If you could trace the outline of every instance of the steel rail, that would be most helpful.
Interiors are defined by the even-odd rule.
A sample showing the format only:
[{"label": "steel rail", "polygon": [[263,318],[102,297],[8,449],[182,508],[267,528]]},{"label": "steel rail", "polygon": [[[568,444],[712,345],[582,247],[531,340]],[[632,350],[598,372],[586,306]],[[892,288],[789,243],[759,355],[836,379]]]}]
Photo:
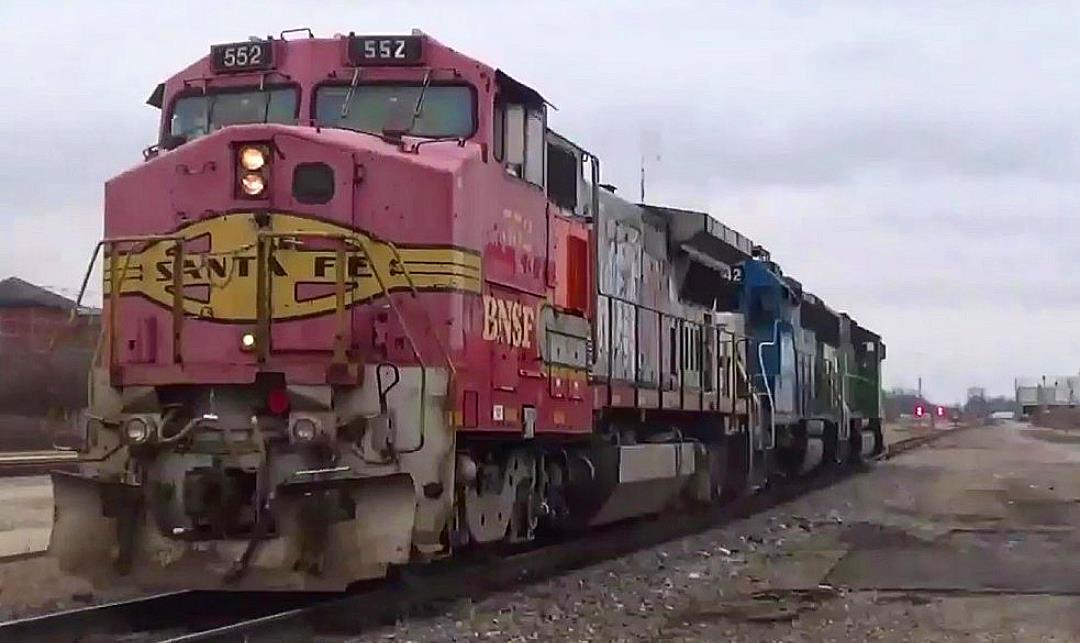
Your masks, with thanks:
[{"label": "steel rail", "polygon": [[[496,591],[501,591],[713,529],[780,506],[873,469],[867,465],[855,465],[838,468],[826,468],[809,477],[782,481],[759,493],[745,496],[725,505],[675,515],[662,521],[641,520],[607,526],[578,537],[495,559],[479,556],[442,562],[404,571],[400,577],[351,594],[327,596],[298,593],[214,592],[191,591],[163,594],[0,623],[0,641],[18,643],[25,641],[79,641],[90,635],[125,635],[141,640],[174,643],[293,641],[311,640],[320,635],[356,635],[365,630],[417,612],[438,613],[437,605],[467,596],[475,600]],[[875,460],[886,460],[969,427],[962,426],[892,443]]]},{"label": "steel rail", "polygon": [[74,641],[92,634],[117,634],[144,629],[142,619],[153,618],[163,612],[177,610],[183,598],[193,593],[181,591],[154,595],[127,600],[78,608],[37,616],[8,621],[0,623],[0,639],[8,643],[18,643],[36,641]]},{"label": "steel rail", "polygon": [[70,470],[78,463],[78,454],[72,451],[50,450],[43,451],[7,452],[0,452],[0,477],[26,476],[43,474],[55,469]]},{"label": "steel rail", "polygon": [[116,638],[151,641],[167,640],[191,631],[206,631],[237,621],[245,621],[300,606],[306,606],[326,597],[322,595],[299,592],[227,592],[190,590],[164,593],[73,609],[0,623],[0,641],[7,643],[39,642],[62,643],[89,640],[112,640]]},{"label": "steel rail", "polygon": [[[866,465],[853,465],[841,468],[827,468],[810,477],[790,480],[727,504],[658,521],[641,520],[604,527],[586,535],[502,558],[450,561],[404,572],[401,578],[369,591],[318,604],[166,639],[167,643],[216,643],[313,640],[322,635],[359,635],[367,628],[389,623],[404,616],[421,612],[432,613],[432,607],[464,597],[476,600],[492,592],[505,590],[599,562],[623,556],[676,539],[704,532],[782,505],[815,491],[821,490],[872,469]],[[884,460],[954,432],[944,431],[935,434],[901,441],[878,456],[876,460]]]},{"label": "steel rail", "polygon": [[68,451],[50,450],[38,450],[36,451],[22,451],[0,452],[0,465],[7,464],[37,463],[44,462],[63,462],[76,461],[78,457],[77,453]]},{"label": "steel rail", "polygon": [[407,615],[419,613],[440,613],[432,607],[466,597],[476,601],[489,594],[533,582],[709,530],[772,508],[845,479],[857,470],[815,477],[810,484],[780,486],[712,510],[678,516],[662,521],[635,521],[627,525],[613,525],[593,531],[588,535],[508,557],[406,573],[402,580],[364,594],[208,630],[167,639],[167,643],[259,643],[273,641],[309,641],[325,635],[361,635],[365,629],[391,623]]}]

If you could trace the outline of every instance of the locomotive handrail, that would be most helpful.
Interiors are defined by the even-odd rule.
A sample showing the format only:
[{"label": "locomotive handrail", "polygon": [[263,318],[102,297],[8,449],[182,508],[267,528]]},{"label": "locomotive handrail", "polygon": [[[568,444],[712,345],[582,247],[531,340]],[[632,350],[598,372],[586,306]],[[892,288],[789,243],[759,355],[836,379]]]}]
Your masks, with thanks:
[{"label": "locomotive handrail", "polygon": [[[269,289],[272,274],[266,269],[269,257],[263,241],[276,238],[286,239],[303,237],[333,239],[341,241],[345,245],[358,247],[358,238],[350,234],[319,231],[259,231],[257,235],[256,330],[256,347],[262,360],[268,355],[270,346],[270,331],[269,327],[272,322],[272,307]],[[345,334],[346,336],[347,321],[345,299],[346,292],[345,288],[347,264],[345,248],[340,247],[336,249],[335,262],[335,315],[337,319],[337,329],[335,333],[334,358],[335,363],[347,363]]]},{"label": "locomotive handrail", "polygon": [[[107,246],[110,259],[108,271],[110,290],[108,296],[110,300],[108,326],[103,325],[93,359],[95,364],[100,358],[101,340],[108,332],[109,371],[111,379],[112,371],[116,364],[116,339],[119,329],[119,310],[118,303],[124,281],[130,266],[131,252],[126,253],[123,269],[118,276],[115,258],[117,244],[130,243],[153,243],[165,241],[173,241],[175,246],[173,261],[173,304],[172,308],[173,324],[173,359],[177,364],[182,360],[181,345],[184,314],[182,296],[183,264],[183,235],[169,234],[167,235],[152,235],[109,237],[99,240],[95,246],[76,299],[74,312],[79,310],[98,256],[102,248]],[[111,299],[117,297],[116,302]]]},{"label": "locomotive handrail", "polygon": [[[640,351],[640,311],[644,310],[656,314],[660,326],[666,317],[680,322],[680,329],[688,325],[702,331],[707,328],[713,328],[719,333],[717,344],[730,340],[731,354],[727,376],[730,384],[729,395],[734,413],[737,396],[737,387],[738,371],[741,370],[748,381],[750,376],[746,373],[745,365],[740,362],[738,355],[738,343],[749,341],[749,337],[735,332],[724,326],[690,320],[668,312],[615,295],[599,293],[599,297],[607,298],[607,364],[606,380],[608,399],[608,405],[612,403],[613,394],[612,389],[614,358],[614,303],[626,304],[634,307],[634,329],[635,345]],[[633,384],[635,388],[635,403],[638,403],[638,394],[642,384],[648,384],[645,388],[654,389],[661,393],[665,390],[663,377],[658,377],[656,385],[640,381],[638,363],[636,356],[633,365]],[[699,377],[698,391],[699,405],[704,409],[705,386],[703,374],[699,367],[698,373]],[[685,394],[685,374],[680,366],[678,387],[681,407]],[[658,330],[659,367],[663,368],[664,358],[663,343],[663,333]],[[716,357],[717,376],[712,389],[718,392],[720,380],[719,353]],[[704,333],[702,333],[702,341],[698,348],[702,364],[705,350],[704,341]],[[679,350],[682,355],[682,334],[680,333]],[[729,336],[729,340],[722,340],[723,335]]]},{"label": "locomotive handrail", "polygon": [[[653,312],[668,317],[672,317],[678,319],[683,319],[687,322],[702,327],[708,326],[708,324],[701,322],[697,322],[680,317],[675,314],[661,310],[645,304],[641,304],[617,295],[600,292],[597,296],[638,307],[646,311]],[[741,341],[751,340],[750,336],[739,334],[726,328],[725,326],[713,326],[720,329],[726,333],[735,336]]]},{"label": "locomotive handrail", "polygon": [[409,343],[414,356],[420,367],[420,377],[421,381],[420,402],[419,440],[417,445],[413,448],[402,450],[395,449],[396,454],[405,454],[414,453],[422,450],[425,442],[427,368],[422,358],[410,331],[392,296],[386,286],[367,247],[367,241],[362,237],[357,236],[356,239],[377,280]]},{"label": "locomotive handrail", "polygon": [[[264,256],[264,240],[278,238],[308,237],[337,239],[349,246],[356,248],[362,253],[405,335],[414,357],[419,365],[421,382],[420,403],[419,441],[417,445],[408,449],[394,451],[398,454],[408,454],[422,450],[425,442],[427,367],[418,349],[417,345],[372,256],[366,239],[362,235],[316,231],[259,231],[257,269],[259,278],[257,282],[257,346],[265,346],[259,351],[268,350],[260,339],[269,338],[269,326],[272,316],[267,293],[260,294],[258,291],[266,289],[272,276],[266,268],[268,256]],[[336,295],[336,312],[339,322],[339,332],[336,339],[335,355],[340,353],[344,359],[344,329],[346,324],[345,307],[345,273],[346,267],[345,248],[337,248]]]},{"label": "locomotive handrail", "polygon": [[[401,257],[396,245],[388,240],[383,240],[391,250],[409,285],[414,300],[419,296],[419,292],[406,264]],[[451,377],[456,376],[456,367],[448,350],[440,338],[438,333],[434,332],[434,326],[431,322],[430,316],[426,314],[425,309],[425,316],[427,316],[429,324],[432,328],[432,336],[443,355],[448,367],[451,372]]]},{"label": "locomotive handrail", "polygon": [[[760,376],[765,389],[765,393],[769,403],[770,435],[770,443],[767,449],[774,449],[776,444],[776,423],[775,419],[776,409],[776,405],[774,395],[766,371],[764,359],[764,350],[766,346],[777,346],[779,351],[780,338],[779,321],[774,321],[773,336],[771,340],[767,342],[762,342],[758,343],[757,357],[760,370]],[[781,376],[778,369],[777,377],[778,381]]]},{"label": "locomotive handrail", "polygon": [[609,298],[608,301],[607,327],[607,353],[608,363],[606,371],[607,377],[607,387],[608,406],[612,406],[613,398],[612,385],[611,385],[613,366],[613,350],[612,341],[614,332],[613,299]]}]

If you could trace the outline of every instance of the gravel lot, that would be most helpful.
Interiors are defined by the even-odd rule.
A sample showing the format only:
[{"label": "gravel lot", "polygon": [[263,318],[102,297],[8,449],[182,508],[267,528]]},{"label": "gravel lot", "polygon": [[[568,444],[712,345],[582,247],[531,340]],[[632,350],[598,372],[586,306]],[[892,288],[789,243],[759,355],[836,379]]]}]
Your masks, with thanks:
[{"label": "gravel lot", "polygon": [[[509,592],[459,603],[445,615],[404,621],[349,641],[909,641],[1080,641],[1080,569],[1046,573],[1047,565],[1061,567],[1062,545],[1077,549],[1072,530],[1079,523],[1080,479],[1075,473],[1080,447],[1032,434],[1020,425],[963,431],[874,467],[872,471],[738,523]],[[1047,544],[1038,537],[1051,526],[1063,537]],[[990,539],[983,549],[971,542],[972,534]],[[1004,535],[1011,539],[1004,545],[993,538]],[[920,552],[931,562],[920,568]]]},{"label": "gravel lot", "polygon": [[[63,573],[54,560],[44,555],[0,563],[0,620],[80,606],[90,603],[132,596],[137,593],[130,588],[93,589],[87,582]],[[42,551],[47,547],[52,517],[52,489],[48,476],[0,478],[0,558]]]},{"label": "gravel lot", "polygon": [[51,484],[47,476],[0,478],[0,552],[0,557],[42,551],[47,547],[52,516],[52,493]]},{"label": "gravel lot", "polygon": [[[507,592],[460,601],[440,615],[414,618],[341,641],[860,641],[1080,641],[1080,547],[1075,528],[1080,522],[1080,444],[1073,436],[1017,424],[961,431],[876,466],[869,472],[735,524]],[[134,595],[129,587],[100,591],[61,573],[47,556],[0,564],[0,619]],[[0,528],[33,528],[51,510],[29,482],[17,483],[0,480]],[[895,439],[912,435],[902,427],[888,432]]]}]

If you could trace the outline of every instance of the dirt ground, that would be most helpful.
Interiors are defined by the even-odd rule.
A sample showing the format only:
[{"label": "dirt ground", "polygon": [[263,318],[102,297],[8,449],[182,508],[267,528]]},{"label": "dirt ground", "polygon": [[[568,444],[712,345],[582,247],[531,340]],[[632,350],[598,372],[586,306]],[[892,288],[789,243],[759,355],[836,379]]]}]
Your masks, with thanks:
[{"label": "dirt ground", "polygon": [[[357,641],[728,641],[1080,641],[1080,537],[1075,530],[1080,521],[1080,438],[1063,432],[1009,423],[959,432],[875,466],[870,471],[747,520],[508,592],[461,602],[441,616],[413,619],[351,639]],[[61,573],[47,556],[0,563],[0,619],[128,596],[134,592],[121,587],[102,592]],[[47,526],[52,503],[46,480],[0,479],[0,534]],[[913,427],[886,427],[891,442],[928,429]]]},{"label": "dirt ground", "polygon": [[948,421],[931,421],[931,418],[924,418],[920,420],[910,418],[899,421],[885,424],[883,428],[886,444],[892,444],[910,438],[924,436],[952,429],[954,425]]},{"label": "dirt ground", "polygon": [[35,476],[0,479],[0,551],[0,556],[7,556],[44,550],[47,545],[52,517],[52,495],[51,484],[47,476]]},{"label": "dirt ground", "polygon": [[1080,641],[1080,482],[1080,442],[1060,440],[1055,432],[1010,423],[958,432],[874,467],[871,471],[736,524],[510,592],[461,603],[442,617],[410,620],[351,640],[359,641],[981,641]]},{"label": "dirt ground", "polygon": [[25,557],[4,562],[5,558],[43,551],[47,548],[53,511],[51,482],[47,476],[0,478],[0,621],[42,612],[81,606],[90,603],[130,596],[136,593],[130,588],[117,588],[107,591],[95,590],[86,582],[63,573],[54,560],[46,556]]}]

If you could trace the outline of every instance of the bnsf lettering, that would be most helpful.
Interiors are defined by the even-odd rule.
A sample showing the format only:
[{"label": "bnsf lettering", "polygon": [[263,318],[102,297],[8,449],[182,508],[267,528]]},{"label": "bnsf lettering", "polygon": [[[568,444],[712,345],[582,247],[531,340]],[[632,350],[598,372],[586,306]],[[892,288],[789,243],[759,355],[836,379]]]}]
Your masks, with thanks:
[{"label": "bnsf lettering", "polygon": [[512,301],[490,296],[483,296],[484,316],[483,339],[487,341],[493,341],[520,348],[528,348],[532,346],[532,340],[535,329],[535,309],[529,305],[524,305],[517,301]]}]

